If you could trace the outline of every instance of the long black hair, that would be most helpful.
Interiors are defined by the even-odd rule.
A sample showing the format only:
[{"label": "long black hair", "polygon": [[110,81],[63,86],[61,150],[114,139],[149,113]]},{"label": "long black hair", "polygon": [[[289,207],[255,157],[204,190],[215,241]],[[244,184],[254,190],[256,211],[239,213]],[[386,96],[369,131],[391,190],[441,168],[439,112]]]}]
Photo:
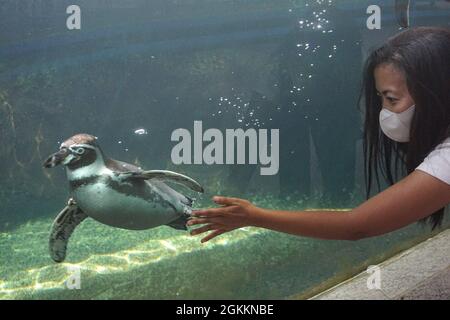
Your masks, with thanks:
[{"label": "long black hair", "polygon": [[[450,29],[434,27],[416,27],[404,31],[391,38],[382,46],[371,53],[365,64],[362,90],[360,97],[360,102],[364,97],[365,114],[363,150],[364,150],[364,170],[366,182],[366,195],[368,199],[374,175],[380,191],[379,169],[387,182],[391,185],[397,180],[400,174],[411,173],[437,145],[450,136]],[[398,143],[385,136],[380,129],[379,120],[379,114],[382,107],[382,102],[376,91],[374,72],[375,68],[383,63],[391,64],[403,73],[410,94],[414,101],[416,106],[410,129],[410,141],[406,143]],[[421,221],[430,223],[433,230],[442,223],[445,206]]]}]

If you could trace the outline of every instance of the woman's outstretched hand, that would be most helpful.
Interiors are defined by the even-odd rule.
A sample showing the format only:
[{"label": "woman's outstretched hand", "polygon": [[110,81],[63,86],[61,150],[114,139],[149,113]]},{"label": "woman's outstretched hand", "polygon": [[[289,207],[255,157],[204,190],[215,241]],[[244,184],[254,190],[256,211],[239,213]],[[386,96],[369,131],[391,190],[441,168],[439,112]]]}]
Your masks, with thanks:
[{"label": "woman's outstretched hand", "polygon": [[205,224],[205,225],[196,229],[191,231],[191,235],[197,235],[209,231],[213,231],[201,240],[202,243],[224,233],[240,228],[254,225],[257,218],[258,214],[262,209],[255,206],[250,202],[244,199],[216,196],[212,198],[214,202],[222,206],[218,208],[214,208],[192,211],[193,218],[190,219],[187,224],[189,226],[200,224]]}]

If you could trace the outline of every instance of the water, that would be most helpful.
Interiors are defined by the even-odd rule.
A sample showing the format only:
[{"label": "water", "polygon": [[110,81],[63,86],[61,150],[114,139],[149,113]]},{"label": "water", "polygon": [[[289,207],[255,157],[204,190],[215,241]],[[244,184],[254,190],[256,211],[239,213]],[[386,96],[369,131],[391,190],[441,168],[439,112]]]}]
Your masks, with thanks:
[{"label": "water", "polygon": [[[143,231],[132,231],[113,228],[88,219],[77,228],[71,239],[65,263],[57,264],[51,260],[48,250],[48,236],[53,219],[67,201],[70,192],[62,169],[42,169],[42,163],[49,154],[55,152],[62,141],[76,133],[85,132],[95,135],[106,155],[149,169],[164,169],[183,173],[200,182],[206,190],[203,196],[179,187],[175,189],[197,199],[194,208],[212,207],[211,196],[220,194],[245,198],[262,207],[297,210],[317,208],[347,210],[360,204],[364,199],[361,139],[361,115],[356,107],[362,63],[368,50],[399,30],[392,1],[379,1],[385,7],[381,30],[369,31],[365,25],[367,1],[253,1],[79,1],[81,12],[81,30],[67,30],[67,1],[37,1],[19,2],[10,0],[0,3],[0,269],[0,299],[81,299],[290,298],[310,295],[316,288],[345,278],[431,235],[429,230],[414,225],[381,237],[354,242],[314,240],[255,228],[245,228],[225,234],[205,244],[200,244],[200,238],[165,226]],[[177,142],[170,139],[175,130],[184,128],[195,142],[195,121],[202,121],[202,133],[215,128],[223,136],[222,164],[208,164],[208,157],[192,148],[189,163],[175,164],[173,150]],[[238,164],[237,148],[227,165],[226,129],[255,129],[257,157],[254,163],[249,162],[250,151],[246,148],[244,164]],[[411,25],[448,25],[449,12],[421,3],[410,15]],[[264,157],[259,144],[264,128],[268,133],[279,128],[279,155],[271,158],[275,174],[261,175]],[[77,272],[81,289],[70,289]],[[274,142],[269,139],[267,148],[274,151]],[[200,143],[203,153],[209,143]]]}]

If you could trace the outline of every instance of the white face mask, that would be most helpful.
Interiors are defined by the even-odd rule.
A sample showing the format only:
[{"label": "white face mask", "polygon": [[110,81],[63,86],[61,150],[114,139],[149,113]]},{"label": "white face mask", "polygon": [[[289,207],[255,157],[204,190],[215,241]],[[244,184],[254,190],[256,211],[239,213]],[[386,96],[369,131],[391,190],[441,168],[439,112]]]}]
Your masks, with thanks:
[{"label": "white face mask", "polygon": [[410,128],[415,109],[415,105],[412,106],[400,113],[395,113],[383,107],[379,115],[380,126],[385,135],[395,141],[400,142],[408,142],[410,138]]}]

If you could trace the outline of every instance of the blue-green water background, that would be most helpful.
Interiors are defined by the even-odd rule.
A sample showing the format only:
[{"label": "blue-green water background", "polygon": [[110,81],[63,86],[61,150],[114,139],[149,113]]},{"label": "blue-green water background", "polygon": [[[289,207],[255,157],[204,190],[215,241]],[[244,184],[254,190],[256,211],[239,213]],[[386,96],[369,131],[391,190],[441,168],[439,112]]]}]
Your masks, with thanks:
[{"label": "blue-green water background", "polygon": [[[53,218],[64,205],[69,194],[63,170],[44,170],[41,165],[44,158],[57,149],[59,142],[80,131],[97,135],[104,151],[111,157],[138,164],[147,169],[169,169],[189,175],[202,183],[206,190],[203,196],[195,195],[197,208],[214,206],[209,197],[218,194],[248,198],[262,207],[298,210],[313,208],[353,208],[364,200],[361,139],[363,115],[357,108],[362,65],[368,51],[399,31],[392,1],[311,1],[168,0],[88,1],[39,0],[19,1],[5,0],[0,3],[0,210],[0,298],[94,298],[286,298],[309,292],[312,288],[344,278],[431,235],[430,231],[414,225],[381,237],[354,242],[315,240],[251,228],[231,232],[204,245],[186,233],[165,227],[139,232],[114,229],[89,220],[83,223],[72,236],[65,265],[52,263],[47,251],[48,232]],[[280,170],[276,176],[260,176],[258,165],[172,165],[170,155],[174,142],[170,141],[171,132],[179,127],[193,130],[194,120],[202,120],[204,128],[253,128],[280,129]],[[443,1],[415,1],[411,8],[411,25],[449,25],[450,10]],[[78,4],[82,11],[82,30],[66,30],[66,10],[68,4]],[[382,9],[381,30],[368,30],[366,9],[369,4],[379,4]],[[81,290],[68,290],[64,284],[71,266],[81,267]],[[148,132],[141,135],[134,132],[142,128]]]}]

